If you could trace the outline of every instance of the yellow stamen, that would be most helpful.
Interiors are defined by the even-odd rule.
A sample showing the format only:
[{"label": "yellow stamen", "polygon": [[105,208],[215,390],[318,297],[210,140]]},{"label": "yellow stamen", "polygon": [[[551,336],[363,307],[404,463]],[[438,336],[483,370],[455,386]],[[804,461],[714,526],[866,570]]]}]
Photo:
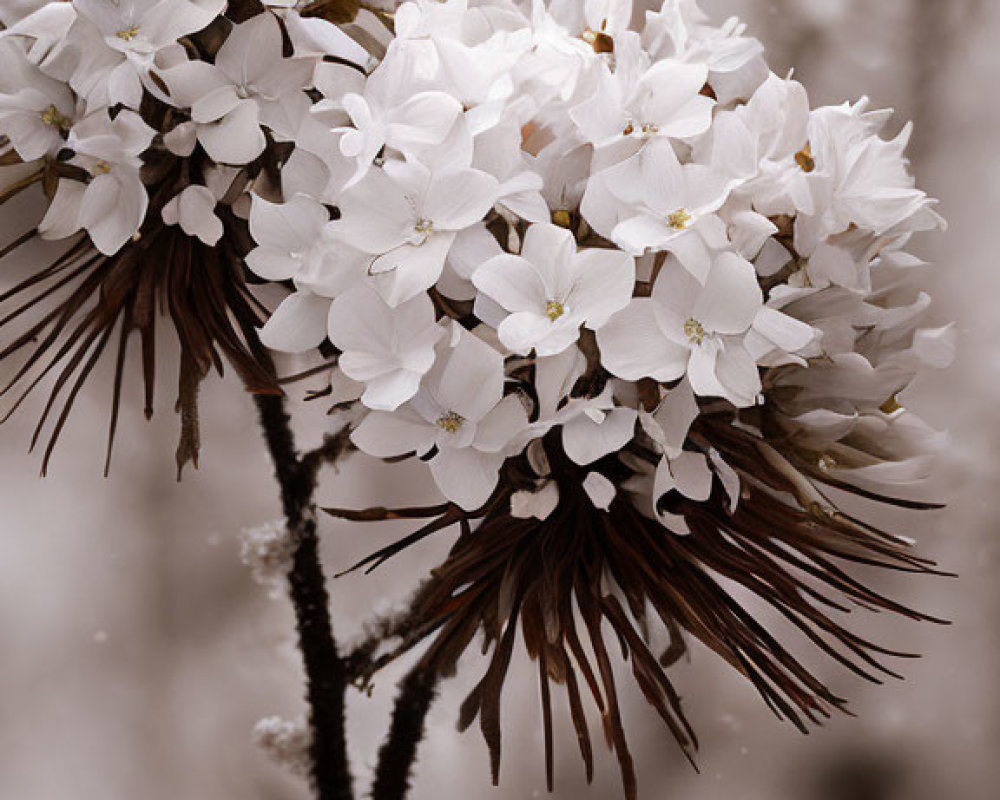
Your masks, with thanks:
[{"label": "yellow stamen", "polygon": [[893,395],[880,406],[880,410],[884,413],[888,415],[894,414],[904,407],[899,402],[897,396]]},{"label": "yellow stamen", "polygon": [[127,42],[132,41],[137,35],[139,30],[139,26],[133,26],[129,28],[120,30],[115,33],[116,37]]},{"label": "yellow stamen", "polygon": [[108,162],[101,160],[95,163],[91,168],[91,173],[95,176],[104,175],[110,173],[112,168]]},{"label": "yellow stamen", "polygon": [[548,301],[546,304],[546,314],[551,321],[554,322],[565,314],[565,308],[563,304],[557,301]]},{"label": "yellow stamen", "polygon": [[697,320],[693,318],[689,318],[684,324],[683,330],[690,342],[698,345],[702,344],[707,334],[702,324]]},{"label": "yellow stamen", "polygon": [[572,220],[571,219],[571,215],[569,211],[564,209],[560,209],[552,212],[552,220],[555,225],[565,228],[570,228]]},{"label": "yellow stamen", "polygon": [[668,218],[668,223],[671,228],[676,231],[681,231],[686,229],[693,219],[692,214],[686,209],[682,208],[670,214]]},{"label": "yellow stamen", "polygon": [[644,123],[641,128],[642,133],[646,135],[652,135],[658,133],[659,129],[657,125],[653,123]]},{"label": "yellow stamen", "polygon": [[453,411],[449,411],[436,420],[436,425],[450,434],[456,434],[460,429],[465,421],[462,416]]},{"label": "yellow stamen", "polygon": [[427,219],[421,218],[414,226],[415,231],[422,234],[428,234],[432,232],[434,227],[433,222]]},{"label": "yellow stamen", "polygon": [[804,172],[809,173],[814,172],[816,165],[815,160],[812,153],[810,144],[807,143],[802,150],[795,154],[794,159],[798,165]]},{"label": "yellow stamen", "polygon": [[54,105],[50,105],[41,115],[42,121],[47,125],[58,128],[62,130],[69,130],[72,126],[72,121],[61,113]]}]

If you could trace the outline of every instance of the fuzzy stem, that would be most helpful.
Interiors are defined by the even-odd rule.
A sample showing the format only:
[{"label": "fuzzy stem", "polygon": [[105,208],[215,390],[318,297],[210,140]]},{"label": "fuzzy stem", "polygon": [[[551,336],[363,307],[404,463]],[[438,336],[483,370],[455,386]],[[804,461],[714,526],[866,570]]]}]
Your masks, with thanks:
[{"label": "fuzzy stem", "polygon": [[289,575],[289,593],[295,612],[307,683],[307,694],[313,738],[311,752],[313,766],[312,780],[317,800],[353,800],[352,778],[348,761],[345,726],[345,693],[348,682],[344,663],[339,655],[332,629],[325,578],[319,556],[319,546],[313,496],[318,465],[301,460],[296,452],[294,438],[282,396],[254,395],[260,421],[281,490],[282,504],[289,532],[297,543],[292,569]]},{"label": "fuzzy stem", "polygon": [[424,737],[426,716],[436,696],[436,675],[432,670],[419,666],[408,674],[401,684],[392,717],[390,729],[380,750],[371,793],[372,800],[404,800],[409,792],[412,769],[416,759],[418,746]]}]

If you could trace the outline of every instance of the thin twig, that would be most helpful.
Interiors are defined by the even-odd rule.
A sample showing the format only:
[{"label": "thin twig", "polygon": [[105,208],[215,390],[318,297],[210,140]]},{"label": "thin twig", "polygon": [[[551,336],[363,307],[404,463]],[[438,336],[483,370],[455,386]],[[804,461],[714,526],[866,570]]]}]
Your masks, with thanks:
[{"label": "thin twig", "polygon": [[319,556],[316,515],[313,497],[317,468],[316,459],[300,460],[296,452],[294,438],[282,396],[254,395],[261,425],[274,464],[289,532],[297,544],[289,579],[289,594],[295,610],[307,682],[307,694],[313,738],[311,747],[313,784],[318,800],[353,800],[352,778],[347,753],[345,725],[345,694],[348,683],[344,662],[339,655],[332,629],[325,578]]}]

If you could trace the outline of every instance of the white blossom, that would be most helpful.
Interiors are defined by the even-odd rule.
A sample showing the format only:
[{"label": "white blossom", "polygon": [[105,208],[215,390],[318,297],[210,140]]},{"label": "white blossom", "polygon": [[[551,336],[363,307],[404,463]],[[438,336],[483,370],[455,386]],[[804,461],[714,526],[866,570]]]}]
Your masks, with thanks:
[{"label": "white blossom", "polygon": [[625,306],[631,298],[635,279],[634,261],[628,255],[618,251],[590,249],[578,251],[573,235],[564,229],[550,224],[532,225],[525,237],[521,256],[500,255],[482,265],[472,276],[473,283],[479,291],[511,313],[496,328],[502,343],[512,351],[525,354],[534,349],[540,356],[553,355],[563,350],[578,339],[581,325],[597,330],[613,314]]},{"label": "white blossom", "polygon": [[425,456],[436,450],[428,464],[439,488],[448,499],[471,511],[484,504],[495,488],[507,445],[527,424],[527,416],[517,395],[503,396],[503,360],[500,354],[471,334],[457,329],[415,397],[395,412],[372,411],[353,433],[352,440],[362,451],[378,457],[390,457],[412,452]]},{"label": "white blossom", "polygon": [[156,132],[134,112],[124,109],[112,120],[105,110],[99,110],[82,119],[70,128],[65,148],[73,154],[69,162],[89,173],[89,181],[85,183],[69,178],[60,179],[55,197],[39,227],[40,233],[47,238],[63,238],[81,229],[86,229],[97,248],[106,255],[113,255],[140,229],[148,206],[148,195],[140,177],[141,155],[149,146]]}]

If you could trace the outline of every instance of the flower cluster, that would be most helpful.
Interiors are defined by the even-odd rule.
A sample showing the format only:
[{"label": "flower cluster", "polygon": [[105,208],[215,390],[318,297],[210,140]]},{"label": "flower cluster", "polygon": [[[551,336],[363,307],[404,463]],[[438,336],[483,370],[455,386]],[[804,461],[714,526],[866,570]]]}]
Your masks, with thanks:
[{"label": "flower cluster", "polygon": [[[247,261],[260,276],[296,285],[261,333],[271,348],[298,353],[329,343],[337,359],[329,395],[366,412],[351,436],[358,449],[382,459],[420,458],[449,503],[417,510],[327,511],[347,519],[434,518],[421,529],[360,563],[371,568],[430,533],[458,524],[461,536],[415,604],[413,627],[437,634],[421,665],[448,675],[478,629],[494,647],[489,669],[462,708],[462,726],[478,718],[499,776],[500,695],[518,627],[539,668],[547,736],[551,738],[550,680],[565,686],[588,775],[593,756],[580,696],[589,687],[621,766],[628,797],[636,787],[602,626],[612,627],[642,690],[686,751],[697,743],[665,670],[694,636],[747,677],[776,712],[803,727],[844,704],[741,608],[726,582],[763,598],[837,660],[869,679],[885,650],[860,640],[829,615],[816,583],[859,604],[924,618],[844,576],[838,560],[930,572],[930,565],[907,552],[908,543],[841,513],[816,486],[821,483],[904,506],[899,489],[923,478],[941,437],[901,405],[900,393],[922,369],[949,363],[954,330],[921,326],[929,297],[909,287],[918,260],[905,252],[912,235],[944,226],[932,200],[916,187],[904,154],[910,127],[888,139],[889,112],[872,111],[866,101],[812,109],[803,85],[769,71],[760,46],[735,19],[714,27],[691,0],[666,0],[658,11],[639,14],[630,1],[415,0],[397,8],[392,39],[368,74],[324,63],[316,74],[322,98],[309,112],[339,137],[323,192],[290,190],[279,203],[255,197],[249,219],[258,246]],[[671,644],[659,659],[646,638],[652,615],[664,623]]]},{"label": "flower cluster", "polygon": [[[493,496],[502,465],[558,429],[569,458],[585,467],[614,452],[632,461],[636,477],[625,490],[674,531],[684,526],[657,505],[670,490],[704,501],[715,477],[735,486],[725,462],[688,438],[689,427],[705,409],[761,409],[813,465],[846,482],[890,483],[914,478],[934,437],[894,400],[921,366],[946,362],[951,331],[917,328],[926,297],[908,298],[899,280],[916,261],[902,250],[912,233],[941,225],[929,199],[915,187],[903,155],[908,129],[890,142],[879,135],[889,116],[857,104],[811,110],[802,85],[767,72],[761,48],[735,21],[713,28],[691,2],[667,2],[634,31],[632,2],[451,2],[405,2],[395,14],[395,36],[369,73],[343,63],[320,63],[314,73],[319,102],[303,105],[291,128],[329,131],[332,145],[317,152],[326,169],[285,169],[280,203],[255,192],[248,218],[256,246],[246,262],[262,278],[296,285],[261,332],[271,348],[302,353],[328,340],[339,354],[335,390],[338,401],[357,399],[369,412],[353,435],[358,448],[379,458],[415,454],[425,460],[445,497],[472,512]],[[534,499],[515,497],[519,512],[541,515],[558,500],[541,458],[535,458]],[[589,480],[597,505],[610,503],[606,477],[597,472]]]},{"label": "flower cluster", "polygon": [[[815,583],[859,604],[923,618],[845,576],[835,559],[930,572],[901,540],[837,511],[817,483],[904,505],[897,490],[922,478],[941,437],[901,405],[900,394],[922,369],[949,363],[953,329],[922,327],[929,300],[908,278],[921,262],[905,251],[912,234],[943,227],[932,200],[916,187],[904,155],[910,127],[887,139],[888,113],[857,103],[812,109],[802,84],[769,72],[761,47],[735,19],[713,26],[693,0],[665,0],[659,10],[640,13],[631,0],[422,0],[373,6],[335,0],[72,0],[9,13],[0,37],[0,163],[20,171],[0,184],[0,203],[39,183],[50,200],[42,220],[0,256],[37,235],[68,241],[65,254],[0,298],[22,302],[0,321],[1,330],[36,303],[68,295],[0,352],[30,354],[12,383],[27,382],[25,394],[64,359],[53,394],[68,386],[67,410],[116,329],[120,332],[112,436],[128,336],[141,334],[148,410],[152,395],[154,318],[166,312],[181,339],[179,466],[198,455],[197,386],[226,356],[253,392],[281,392],[268,351],[321,354],[332,378],[320,394],[353,411],[352,443],[370,456],[425,462],[447,504],[381,515],[434,519],[424,528],[362,563],[376,564],[429,533],[458,523],[461,539],[420,597],[407,647],[436,631],[422,666],[447,675],[479,627],[495,645],[488,673],[463,707],[464,725],[478,716],[498,770],[500,693],[520,619],[529,653],[540,662],[547,730],[551,727],[548,680],[566,685],[588,775],[593,761],[576,671],[590,689],[621,765],[628,796],[636,793],[602,623],[613,627],[642,689],[686,749],[695,741],[665,670],[693,635],[747,676],[773,709],[801,726],[843,703],[744,611],[717,575],[763,597],[829,654],[868,678],[885,651],[849,633],[830,617]],[[647,608],[664,623],[671,645],[660,660],[649,650]],[[270,314],[253,291],[266,282],[289,290]],[[331,512],[356,519],[378,519],[378,511]],[[592,646],[588,656],[576,630],[582,622]]]},{"label": "flower cluster", "polygon": [[[48,407],[67,386],[66,411],[116,330],[121,331],[110,439],[116,425],[126,346],[133,331],[141,335],[147,414],[152,414],[156,316],[168,316],[182,347],[177,403],[183,424],[177,466],[198,458],[197,385],[212,368],[222,371],[223,357],[233,364],[251,391],[279,393],[273,365],[256,332],[266,313],[248,287],[244,258],[252,245],[247,224],[252,192],[264,193],[284,175],[287,185],[322,168],[321,154],[336,150],[336,136],[310,115],[316,67],[326,58],[362,68],[370,54],[333,22],[303,16],[277,3],[273,12],[256,0],[75,0],[68,2],[28,3],[5,11],[0,39],[0,166],[0,205],[35,185],[42,185],[49,203],[37,226],[0,252],[1,258],[36,237],[66,242],[62,257],[6,292],[0,301],[19,303],[0,323],[7,330],[36,304],[55,304],[55,310],[8,339],[0,357],[29,353],[9,387],[23,381],[27,395],[41,379],[27,379],[36,366],[44,377],[64,361]],[[53,444],[65,415],[54,425]]]}]

